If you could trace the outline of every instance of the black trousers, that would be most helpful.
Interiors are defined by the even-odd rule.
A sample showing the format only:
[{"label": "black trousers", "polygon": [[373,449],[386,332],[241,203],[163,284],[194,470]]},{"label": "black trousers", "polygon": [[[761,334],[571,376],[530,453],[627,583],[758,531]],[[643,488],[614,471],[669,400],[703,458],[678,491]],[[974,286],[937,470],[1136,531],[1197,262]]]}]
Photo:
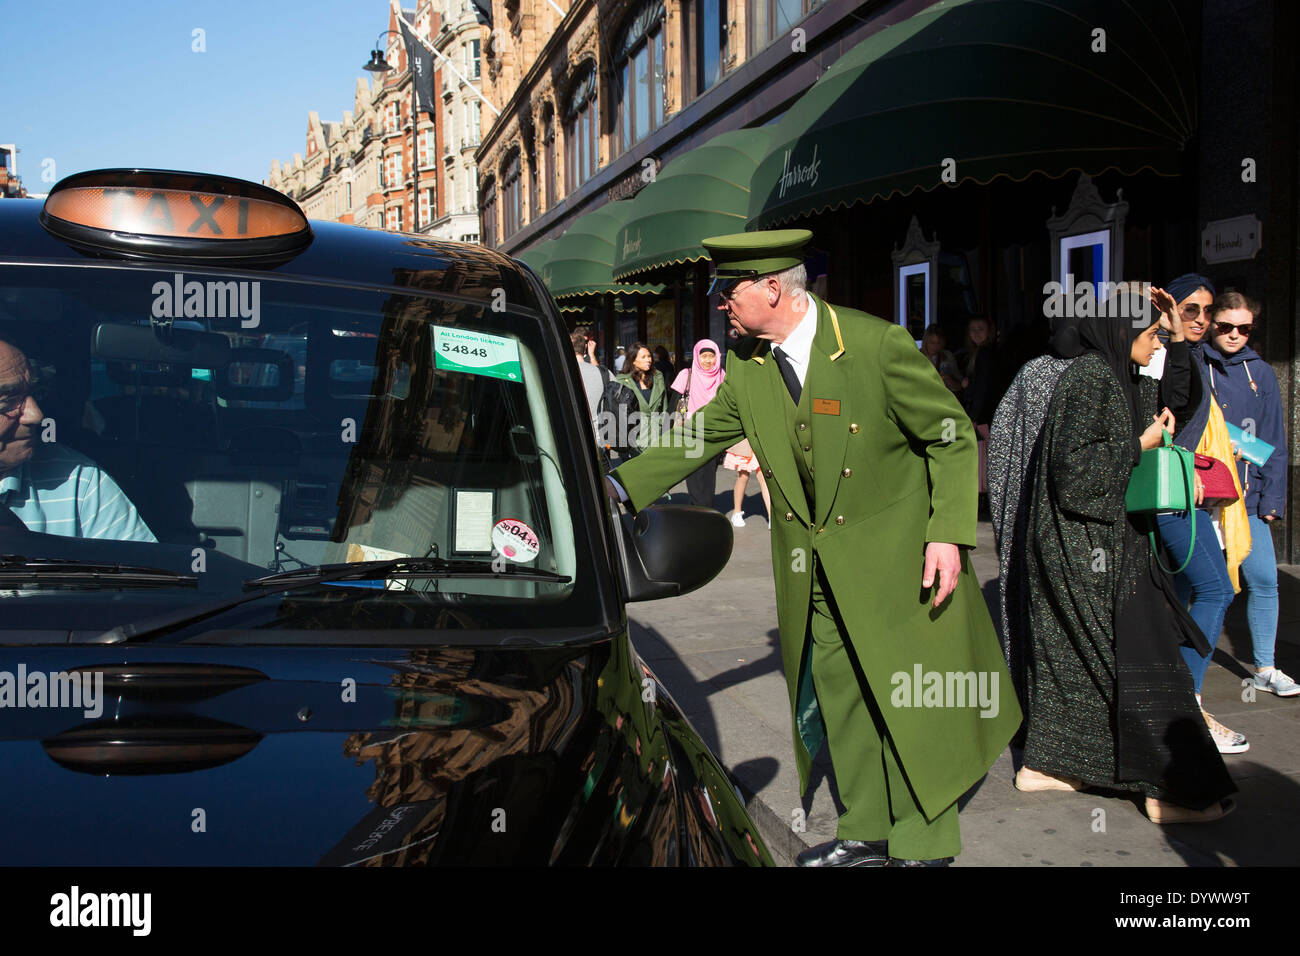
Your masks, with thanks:
[{"label": "black trousers", "polygon": [[716,473],[719,462],[718,456],[714,456],[706,461],[702,466],[690,475],[685,480],[692,504],[703,507],[713,507],[716,487]]}]

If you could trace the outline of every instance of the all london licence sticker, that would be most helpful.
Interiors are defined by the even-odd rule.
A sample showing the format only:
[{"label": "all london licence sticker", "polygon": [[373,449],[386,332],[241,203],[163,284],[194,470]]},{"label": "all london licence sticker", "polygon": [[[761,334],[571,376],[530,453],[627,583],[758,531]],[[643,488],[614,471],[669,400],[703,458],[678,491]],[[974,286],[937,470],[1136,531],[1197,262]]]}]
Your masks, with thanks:
[{"label": "all london licence sticker", "polygon": [[492,542],[498,552],[510,561],[523,563],[533,560],[541,550],[538,536],[527,524],[516,519],[504,519],[497,522],[492,529]]},{"label": "all london licence sticker", "polygon": [[444,370],[499,378],[517,382],[522,380],[517,339],[468,330],[434,325],[433,348],[436,368]]}]

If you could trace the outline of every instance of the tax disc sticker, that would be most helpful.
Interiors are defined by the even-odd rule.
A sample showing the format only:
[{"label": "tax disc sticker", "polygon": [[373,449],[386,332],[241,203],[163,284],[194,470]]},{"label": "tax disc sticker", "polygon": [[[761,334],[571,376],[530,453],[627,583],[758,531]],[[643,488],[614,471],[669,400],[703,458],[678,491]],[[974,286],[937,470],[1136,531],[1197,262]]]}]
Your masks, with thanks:
[{"label": "tax disc sticker", "polygon": [[535,532],[526,524],[516,519],[504,519],[497,522],[492,529],[492,542],[496,550],[507,559],[520,564],[533,560],[540,552],[540,542]]},{"label": "tax disc sticker", "polygon": [[499,378],[517,382],[522,381],[518,342],[513,338],[488,334],[466,329],[433,325],[432,344],[436,368],[446,370]]}]

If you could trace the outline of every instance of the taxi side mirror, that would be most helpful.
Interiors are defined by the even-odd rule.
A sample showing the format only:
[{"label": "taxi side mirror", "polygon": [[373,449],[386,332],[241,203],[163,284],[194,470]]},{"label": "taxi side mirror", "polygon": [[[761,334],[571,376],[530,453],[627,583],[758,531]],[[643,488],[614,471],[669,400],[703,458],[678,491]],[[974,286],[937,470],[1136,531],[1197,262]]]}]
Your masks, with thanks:
[{"label": "taxi side mirror", "polygon": [[718,575],[729,559],[733,548],[733,529],[726,517],[713,509],[684,505],[655,505],[633,514],[618,514],[619,531],[618,544],[622,557],[629,602],[650,600],[683,595],[702,587]]}]

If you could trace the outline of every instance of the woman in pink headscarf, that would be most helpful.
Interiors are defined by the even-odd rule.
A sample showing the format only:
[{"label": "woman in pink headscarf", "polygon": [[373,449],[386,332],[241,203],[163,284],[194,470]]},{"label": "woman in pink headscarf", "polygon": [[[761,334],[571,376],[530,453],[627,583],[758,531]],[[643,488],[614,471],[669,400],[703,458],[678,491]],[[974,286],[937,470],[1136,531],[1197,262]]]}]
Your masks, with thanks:
[{"label": "woman in pink headscarf", "polygon": [[[677,375],[671,386],[672,390],[685,399],[687,418],[713,399],[725,376],[720,357],[720,350],[714,341],[702,338],[694,347],[692,365]],[[707,460],[698,470],[687,477],[686,482],[692,504],[704,507],[713,507],[718,460],[716,456]]]}]

